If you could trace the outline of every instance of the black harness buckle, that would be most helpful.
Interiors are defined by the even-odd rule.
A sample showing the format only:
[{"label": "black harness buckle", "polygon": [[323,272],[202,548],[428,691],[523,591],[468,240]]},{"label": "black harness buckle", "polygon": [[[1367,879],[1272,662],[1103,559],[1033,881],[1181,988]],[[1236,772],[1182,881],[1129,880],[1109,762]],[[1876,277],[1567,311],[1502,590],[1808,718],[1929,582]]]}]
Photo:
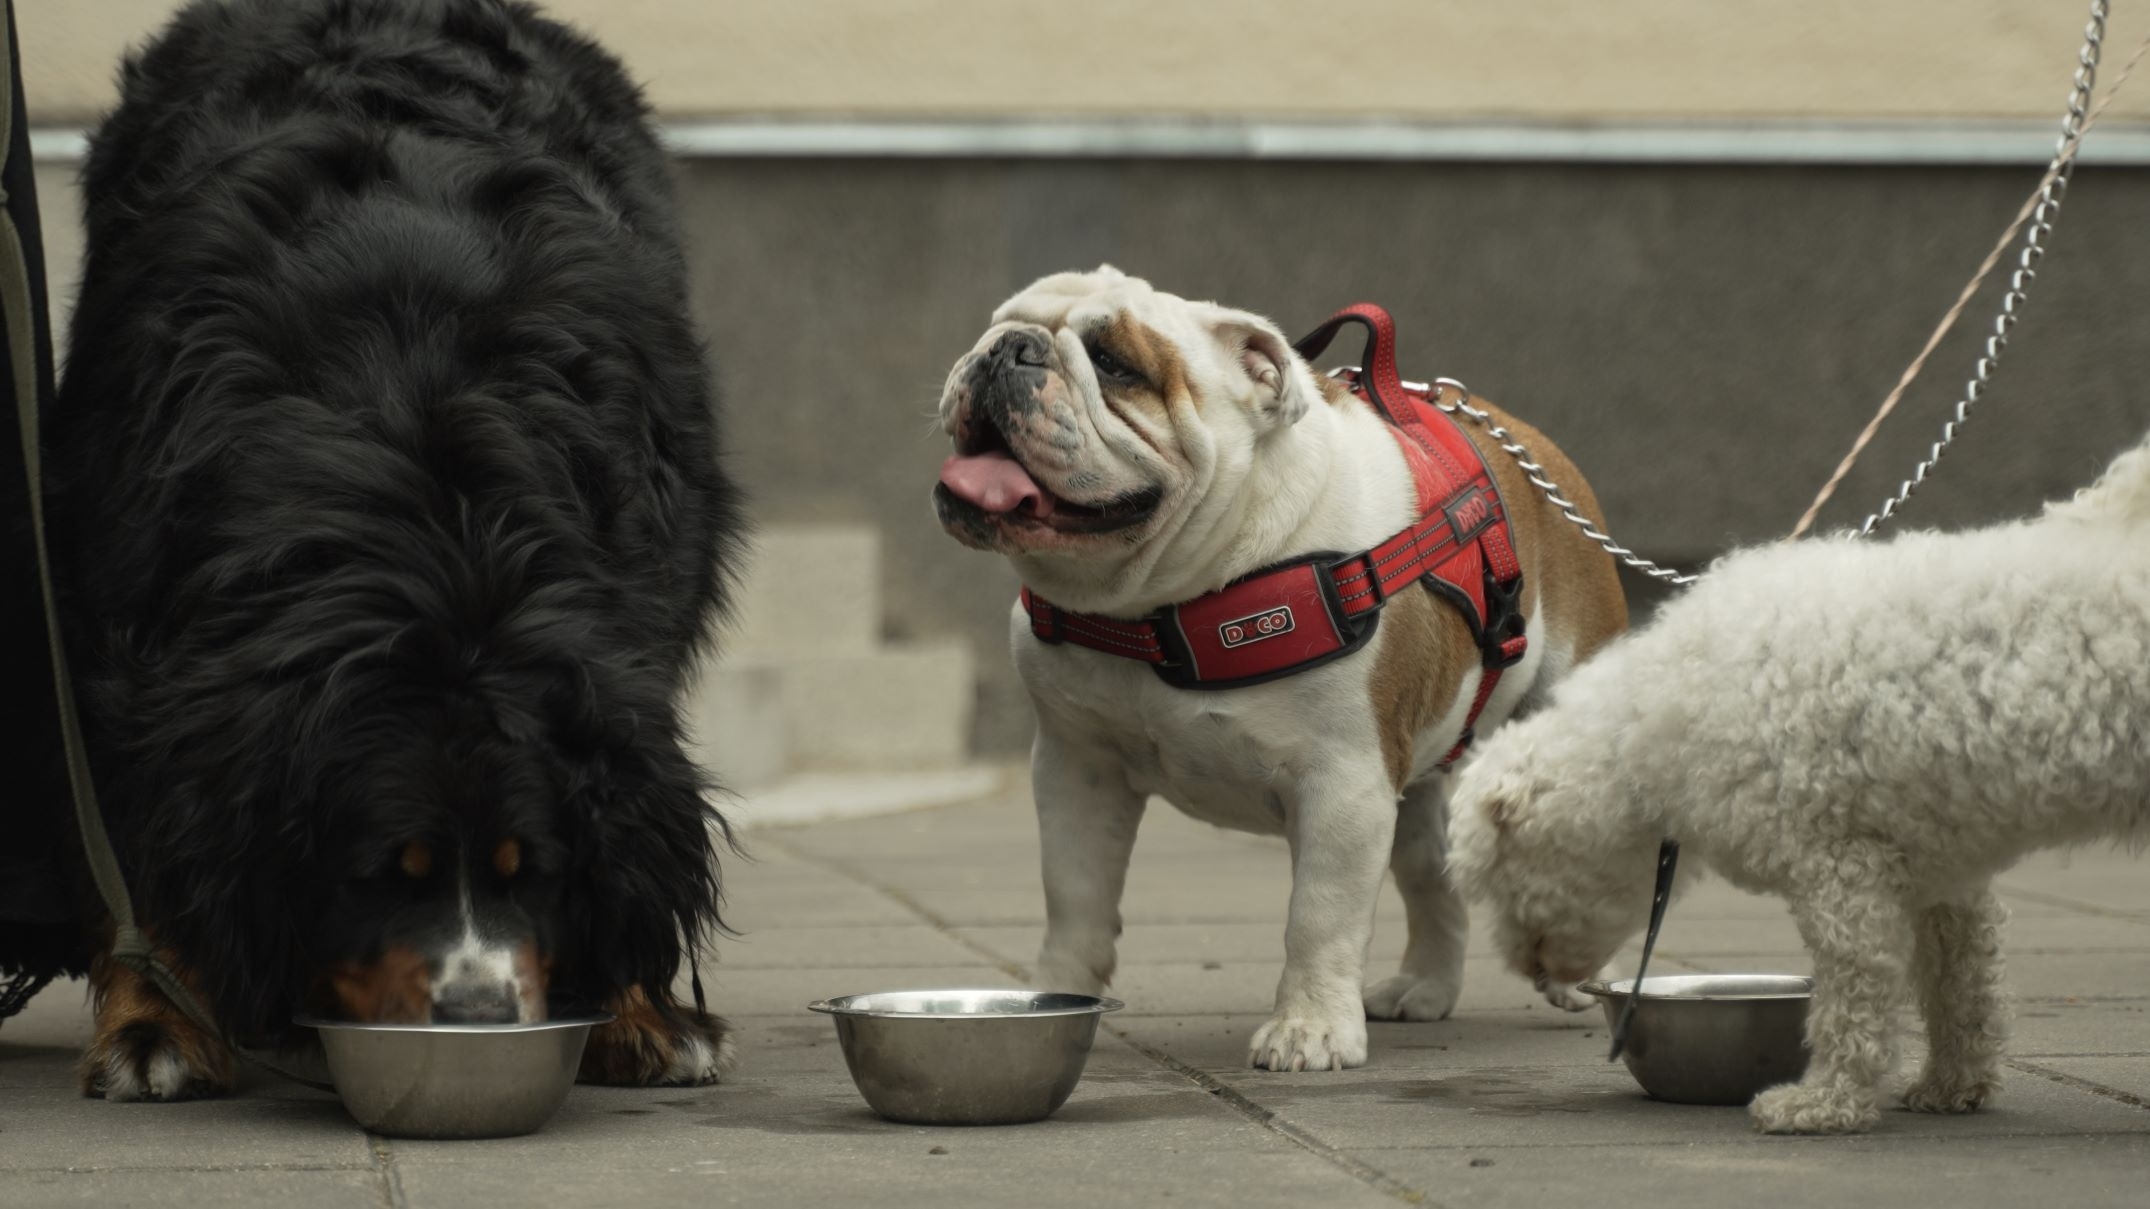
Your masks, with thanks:
[{"label": "black harness buckle", "polygon": [[1527,619],[1520,608],[1524,579],[1520,573],[1505,584],[1500,583],[1489,567],[1485,573],[1486,614],[1480,640],[1485,668],[1501,669],[1511,667],[1521,660],[1526,652],[1522,647],[1510,651],[1509,644],[1527,634]]}]

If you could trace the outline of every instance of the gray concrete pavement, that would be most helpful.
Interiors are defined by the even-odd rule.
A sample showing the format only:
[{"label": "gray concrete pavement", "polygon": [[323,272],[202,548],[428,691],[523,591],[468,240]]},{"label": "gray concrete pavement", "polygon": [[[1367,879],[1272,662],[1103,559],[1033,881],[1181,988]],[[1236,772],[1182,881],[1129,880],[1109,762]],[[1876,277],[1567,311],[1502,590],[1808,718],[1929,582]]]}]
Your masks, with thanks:
[{"label": "gray concrete pavement", "polygon": [[[1130,1005],[1103,1032],[1082,1086],[1051,1122],[1003,1129],[927,1129],[880,1122],[852,1090],[828,1023],[802,1009],[818,995],[931,984],[1012,984],[1033,953],[1042,911],[1030,814],[1020,789],[988,802],[748,835],[752,857],[726,866],[730,916],[742,933],[706,973],[713,1000],[738,1025],[745,1055],[736,1077],[719,1088],[641,1090],[581,1088],[543,1134],[501,1142],[423,1143],[366,1137],[324,1096],[256,1080],[228,1101],[174,1105],[110,1105],[78,1098],[68,1070],[89,1025],[79,984],[52,988],[0,1031],[0,1204],[413,1206],[542,1205],[1121,1205],[1317,1206],[1606,1204],[1745,1205],[2141,1205],[2150,1182],[2150,865],[2104,851],[2034,859],[2006,878],[2018,1021],[2006,1092],[1994,1109],[1962,1120],[1889,1113],[1874,1134],[1856,1139],[1757,1138],[1739,1110],[1659,1105],[1603,1060],[1602,1020],[1553,1012],[1487,957],[1474,956],[1458,1015],[1439,1024],[1373,1026],[1371,1064],[1346,1074],[1277,1075],[1243,1069],[1243,1048],[1274,990],[1288,877],[1282,847],[1151,812],[1130,878],[1120,994]],[[1668,970],[1804,970],[1806,961],[1782,907],[1710,884],[1675,909],[1660,952]],[[1401,904],[1385,895],[1373,963],[1383,973],[1402,948]]]}]

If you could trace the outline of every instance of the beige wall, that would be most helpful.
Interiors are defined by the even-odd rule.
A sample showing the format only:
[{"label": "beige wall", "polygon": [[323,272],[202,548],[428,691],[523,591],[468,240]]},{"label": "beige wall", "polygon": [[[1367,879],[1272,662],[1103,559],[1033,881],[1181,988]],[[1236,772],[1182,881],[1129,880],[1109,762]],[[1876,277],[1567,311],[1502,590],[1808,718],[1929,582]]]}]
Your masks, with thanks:
[{"label": "beige wall", "polygon": [[[1945,117],[2049,119],[2059,111],[2087,0],[1357,0],[1068,0],[1055,4],[997,0],[553,0],[550,9],[594,32],[626,57],[669,117],[760,115],[1214,114],[1218,116],[1592,119]],[[82,122],[109,102],[115,60],[174,7],[173,0],[16,0],[32,111],[44,123]],[[2150,8],[2122,3],[2112,40],[2114,67],[2150,29]],[[2150,119],[2150,83],[2137,87],[2115,115]]]}]

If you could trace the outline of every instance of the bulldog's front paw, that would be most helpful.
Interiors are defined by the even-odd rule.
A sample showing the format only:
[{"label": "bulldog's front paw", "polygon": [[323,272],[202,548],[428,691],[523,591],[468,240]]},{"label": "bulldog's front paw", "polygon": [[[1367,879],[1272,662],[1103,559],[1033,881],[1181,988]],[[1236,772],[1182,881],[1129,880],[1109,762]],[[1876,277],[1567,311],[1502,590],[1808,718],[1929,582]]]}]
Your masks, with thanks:
[{"label": "bulldog's front paw", "polygon": [[1341,1018],[1325,1018],[1316,1013],[1280,1012],[1257,1030],[1250,1046],[1250,1063],[1253,1068],[1277,1071],[1339,1070],[1363,1066],[1367,1057],[1367,1035],[1364,1020],[1355,1013]]},{"label": "bulldog's front paw", "polygon": [[1794,1083],[1772,1088],[1757,1095],[1750,1105],[1750,1115],[1758,1132],[1774,1134],[1841,1134],[1863,1132],[1879,1119],[1878,1108],[1871,1095],[1863,1095],[1838,1087]]},{"label": "bulldog's front paw", "polygon": [[1366,991],[1363,1002],[1367,1018],[1373,1020],[1398,1021],[1436,1021],[1446,1019],[1453,1010],[1461,991],[1461,978],[1439,977],[1420,977],[1408,974],[1400,974],[1384,980]]}]

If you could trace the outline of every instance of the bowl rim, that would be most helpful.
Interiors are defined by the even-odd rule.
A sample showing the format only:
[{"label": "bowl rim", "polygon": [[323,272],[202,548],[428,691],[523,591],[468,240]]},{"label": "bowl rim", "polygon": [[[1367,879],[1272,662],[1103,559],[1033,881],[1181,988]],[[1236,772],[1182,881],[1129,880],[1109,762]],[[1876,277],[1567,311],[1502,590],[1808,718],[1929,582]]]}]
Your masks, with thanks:
[{"label": "bowl rim", "polygon": [[355,1032],[472,1035],[523,1035],[574,1028],[586,1028],[612,1023],[617,1017],[610,1012],[594,1011],[564,1016],[555,1016],[543,1021],[508,1024],[375,1023],[332,1020],[301,1013],[294,1016],[292,1022],[295,1026],[324,1032]]},{"label": "bowl rim", "polygon": [[1649,984],[1741,978],[1782,980],[1788,985],[1782,990],[1681,992],[1677,990],[1661,991],[1646,989],[1639,994],[1634,991],[1634,978],[1612,980],[1592,979],[1577,985],[1577,991],[1605,1000],[1623,1000],[1631,996],[1645,1002],[1741,1002],[1803,1000],[1812,998],[1815,984],[1813,976],[1769,973],[1712,973],[1708,974],[1662,975],[1645,978],[1644,983]]},{"label": "bowl rim", "polygon": [[[1124,1002],[1107,997],[1083,995],[1071,992],[1043,992],[1018,988],[914,988],[856,993],[817,1000],[807,1005],[808,1010],[826,1015],[886,1019],[946,1020],[1033,1019],[1085,1015],[1100,1015],[1124,1009]],[[1036,995],[1041,994],[1062,995],[1091,1002],[1061,1007],[999,1013],[962,1013],[876,1009],[852,1006],[854,1001],[889,995]]]}]

